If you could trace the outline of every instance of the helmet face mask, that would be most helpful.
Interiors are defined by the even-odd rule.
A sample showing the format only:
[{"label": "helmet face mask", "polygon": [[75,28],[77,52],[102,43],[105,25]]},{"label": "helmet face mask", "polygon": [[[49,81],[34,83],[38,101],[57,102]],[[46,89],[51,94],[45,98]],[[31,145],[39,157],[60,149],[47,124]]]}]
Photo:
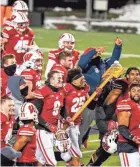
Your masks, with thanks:
[{"label": "helmet face mask", "polygon": [[64,49],[65,52],[67,52],[71,53],[75,47],[75,39],[73,35],[68,33],[64,33],[64,35],[63,33],[59,39],[58,44],[60,49]]},{"label": "helmet face mask", "polygon": [[21,32],[24,32],[27,28],[29,25],[27,16],[23,13],[19,13],[21,12],[17,13],[16,12],[13,16],[12,14],[12,21],[15,29]]},{"label": "helmet face mask", "polygon": [[28,23],[17,23],[16,29],[20,31],[20,32],[24,32],[27,28],[28,27]]}]

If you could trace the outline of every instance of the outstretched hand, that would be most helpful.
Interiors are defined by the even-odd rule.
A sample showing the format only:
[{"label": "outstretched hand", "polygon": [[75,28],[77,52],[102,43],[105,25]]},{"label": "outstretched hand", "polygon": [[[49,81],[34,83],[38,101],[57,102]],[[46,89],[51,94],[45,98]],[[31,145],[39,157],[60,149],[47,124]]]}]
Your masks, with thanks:
[{"label": "outstretched hand", "polygon": [[116,37],[114,41],[115,41],[115,44],[119,46],[122,45],[122,40],[118,37]]}]

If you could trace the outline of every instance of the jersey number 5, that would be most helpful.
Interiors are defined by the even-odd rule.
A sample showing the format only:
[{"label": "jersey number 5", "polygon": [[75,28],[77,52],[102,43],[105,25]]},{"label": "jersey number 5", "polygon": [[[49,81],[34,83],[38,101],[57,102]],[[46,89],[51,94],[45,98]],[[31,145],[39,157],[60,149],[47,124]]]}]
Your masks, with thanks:
[{"label": "jersey number 5", "polygon": [[15,51],[16,49],[17,53],[24,53],[27,49],[29,42],[28,40],[19,40],[15,46],[14,49]]},{"label": "jersey number 5", "polygon": [[78,97],[74,98],[72,102],[75,103],[72,107],[71,110],[71,112],[77,112],[79,109],[84,103],[86,99],[85,96],[80,96],[82,97]]}]

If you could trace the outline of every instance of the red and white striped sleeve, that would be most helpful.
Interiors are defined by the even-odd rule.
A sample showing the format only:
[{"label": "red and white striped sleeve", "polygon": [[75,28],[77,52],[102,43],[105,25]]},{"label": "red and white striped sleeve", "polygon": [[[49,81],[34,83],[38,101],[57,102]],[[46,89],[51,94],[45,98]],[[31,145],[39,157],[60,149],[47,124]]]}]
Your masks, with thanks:
[{"label": "red and white striped sleeve", "polygon": [[127,100],[123,100],[119,102],[117,106],[117,110],[120,112],[123,111],[131,111],[131,106]]},{"label": "red and white striped sleeve", "polygon": [[20,130],[19,131],[18,135],[23,136],[33,136],[35,132],[29,128],[23,128]]}]

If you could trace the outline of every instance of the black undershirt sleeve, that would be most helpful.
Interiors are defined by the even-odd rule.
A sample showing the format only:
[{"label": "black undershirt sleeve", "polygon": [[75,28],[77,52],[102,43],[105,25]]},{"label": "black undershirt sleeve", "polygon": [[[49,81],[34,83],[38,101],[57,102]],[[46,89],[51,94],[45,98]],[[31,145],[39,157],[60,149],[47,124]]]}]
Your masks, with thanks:
[{"label": "black undershirt sleeve", "polygon": [[127,140],[132,142],[133,141],[133,137],[134,137],[130,132],[127,126],[123,125],[119,125],[118,128],[120,135],[121,135]]}]

